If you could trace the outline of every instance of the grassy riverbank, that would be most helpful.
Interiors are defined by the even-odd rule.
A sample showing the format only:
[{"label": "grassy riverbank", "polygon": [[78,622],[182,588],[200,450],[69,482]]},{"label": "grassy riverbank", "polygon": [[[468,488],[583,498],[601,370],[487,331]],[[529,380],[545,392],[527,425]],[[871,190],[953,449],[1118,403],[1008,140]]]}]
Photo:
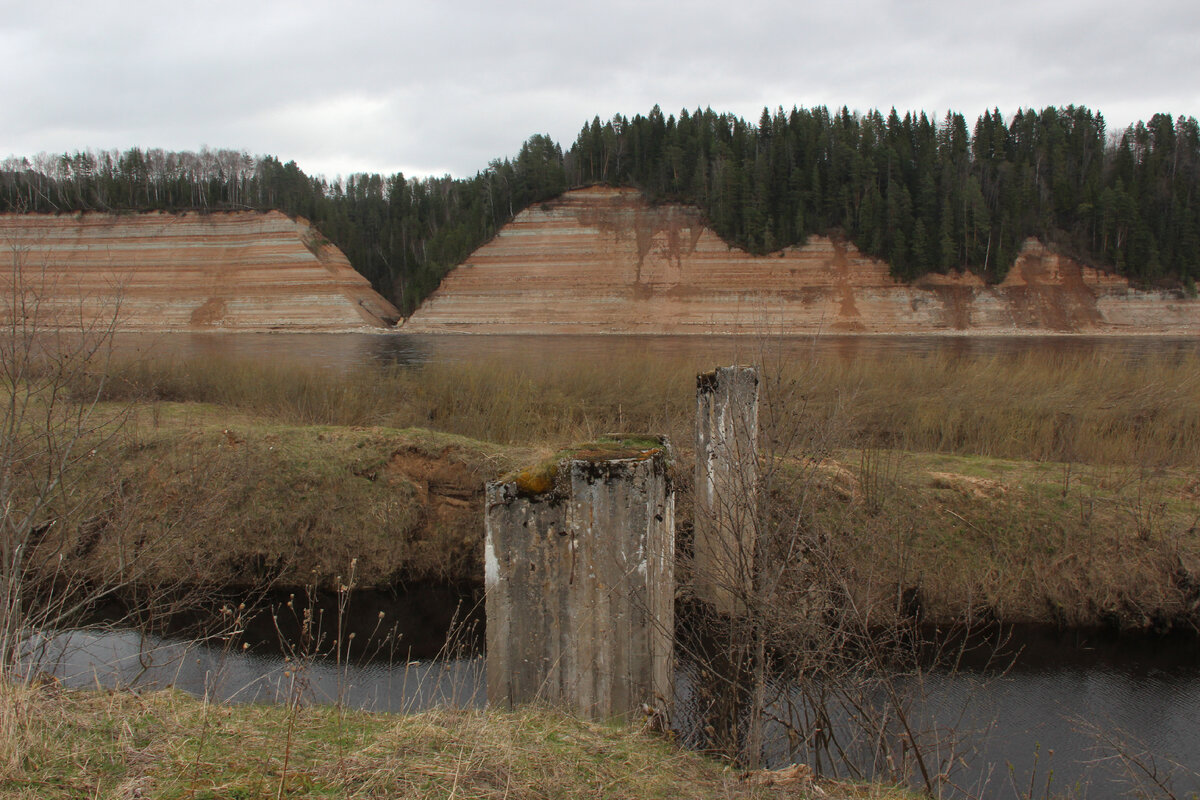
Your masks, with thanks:
[{"label": "grassy riverbank", "polygon": [[[1200,364],[1192,355],[1122,360],[1074,352],[954,360],[942,357],[828,359],[773,366],[765,353],[762,418],[764,458],[779,477],[772,502],[811,543],[821,542],[822,567],[875,623],[914,613],[934,622],[973,619],[1157,629],[1200,622]],[[456,363],[346,375],[214,361],[126,364],[109,371],[95,419],[115,421],[83,434],[91,453],[73,463],[72,486],[46,505],[43,541],[55,579],[94,581],[137,566],[127,585],[339,587],[353,569],[359,586],[481,581],[482,483],[612,429],[668,433],[676,444],[681,541],[689,530],[694,365],[617,359],[592,369],[559,369],[533,360],[514,365]],[[77,397],[97,388],[95,373],[71,386]]]},{"label": "grassy riverbank", "polygon": [[90,471],[88,492],[99,496],[120,494],[113,517],[104,520],[102,533],[85,548],[72,548],[80,569],[112,570],[135,542],[168,539],[173,543],[157,555],[145,580],[163,581],[175,578],[224,586],[258,587],[272,582],[284,587],[320,586],[335,589],[339,575],[348,576],[353,561],[359,585],[376,586],[408,581],[460,582],[471,578],[479,567],[483,484],[530,452],[527,448],[502,447],[428,430],[280,424],[209,405],[158,403],[134,407],[104,469]]},{"label": "grassy riverbank", "polygon": [[[122,365],[102,377],[92,371],[32,392],[13,439],[25,447],[9,458],[15,508],[38,474],[52,476],[21,542],[23,602],[63,603],[74,591],[98,600],[133,595],[130,606],[159,622],[183,602],[271,586],[336,588],[481,581],[483,483],[610,430],[664,432],[675,441],[682,590],[686,598],[695,372],[704,364],[617,360],[567,371],[534,359],[515,364],[450,364],[348,375],[211,361]],[[837,630],[849,634],[915,618],[934,623],[990,620],[1147,630],[1200,628],[1200,363],[1192,356],[1107,361],[1087,354],[1045,353],[993,358],[902,357],[767,365],[763,384],[761,473],[769,477],[770,520],[793,533],[781,606],[854,611]],[[716,765],[642,732],[591,725],[542,711],[508,714],[444,710],[401,718],[328,708],[216,706],[175,694],[73,693],[51,685],[18,689],[0,682],[0,790],[16,797],[143,796],[226,798],[270,796],[751,796],[758,791]],[[8,634],[12,638],[65,618],[48,615]]]},{"label": "grassy riverbank", "polygon": [[[102,459],[98,453],[78,490],[97,499],[75,523],[63,564],[78,575],[110,575],[140,551],[139,584],[203,584],[213,588],[339,586],[354,565],[358,586],[384,586],[420,581],[477,584],[481,579],[483,483],[506,471],[539,461],[554,451],[548,447],[502,446],[428,430],[285,424],[211,405],[158,402],[137,406]],[[1185,468],[1027,461],[892,449],[841,447],[813,457],[779,454],[780,473],[799,473],[803,479],[784,483],[775,501],[800,520],[809,540],[823,542],[825,563],[873,622],[888,622],[897,613],[920,613],[930,621],[978,619],[1159,629],[1196,620],[1200,599],[1200,478]],[[678,510],[685,538],[690,521],[691,452],[681,451],[676,467],[681,487]]]},{"label": "grassy riverbank", "polygon": [[873,620],[885,620],[890,610],[932,621],[1047,623],[1068,627],[1108,626],[1124,629],[1165,630],[1179,625],[1192,630],[1200,623],[1200,480],[1192,470],[1029,461],[890,450],[860,450],[840,452],[822,461],[805,503],[813,526],[830,542],[831,562],[845,574],[844,581]]},{"label": "grassy riverbank", "polygon": [[0,794],[9,799],[125,798],[138,797],[249,800],[253,798],[629,798],[760,798],[822,796],[885,798],[910,796],[888,787],[825,783],[815,792],[811,781],[793,780],[777,786],[763,786],[763,772],[747,778],[697,754],[684,751],[661,736],[637,728],[592,724],[548,710],[527,709],[517,713],[440,709],[412,715],[365,713],[330,706],[216,705],[176,692],[110,692],[62,690],[53,684],[29,687],[0,682]]}]

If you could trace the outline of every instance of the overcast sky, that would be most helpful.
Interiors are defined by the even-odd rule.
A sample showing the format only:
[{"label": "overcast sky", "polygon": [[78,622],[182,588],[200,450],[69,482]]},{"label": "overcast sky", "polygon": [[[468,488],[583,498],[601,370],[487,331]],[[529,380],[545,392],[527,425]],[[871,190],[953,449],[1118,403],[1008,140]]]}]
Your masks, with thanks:
[{"label": "overcast sky", "polygon": [[567,147],[586,120],[647,112],[657,102],[666,114],[708,106],[756,121],[763,107],[819,106],[963,112],[971,123],[986,108],[997,107],[1008,116],[1019,107],[1078,104],[1103,112],[1111,130],[1159,112],[1200,117],[1200,3],[1195,0],[782,0],[546,2],[461,0],[378,2],[115,0],[104,4],[47,0],[0,0],[0,48],[6,68],[0,83],[0,156],[137,146],[193,151],[204,145],[295,159],[306,172],[332,177],[357,172],[472,175],[494,158],[512,156],[533,133],[546,133]]}]

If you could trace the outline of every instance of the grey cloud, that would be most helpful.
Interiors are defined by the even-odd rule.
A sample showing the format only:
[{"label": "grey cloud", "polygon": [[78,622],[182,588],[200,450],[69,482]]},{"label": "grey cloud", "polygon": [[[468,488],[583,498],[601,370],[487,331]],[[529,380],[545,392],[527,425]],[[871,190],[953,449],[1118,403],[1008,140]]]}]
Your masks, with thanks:
[{"label": "grey cloud", "polygon": [[656,102],[668,113],[708,106],[756,118],[762,107],[825,104],[838,107],[964,112],[970,119],[987,108],[1076,103],[1100,109],[1117,126],[1158,111],[1200,114],[1200,17],[1188,2],[1153,0],[1138,6],[1104,0],[981,2],[855,0],[847,3],[711,2],[490,2],[459,0],[436,4],[410,2],[116,3],[112,8],[48,1],[5,5],[0,40],[12,57],[14,79],[0,85],[6,124],[0,132],[0,156],[89,147],[157,146],[192,149],[205,143],[294,158],[307,170],[333,173],[366,170],[471,174],[495,158],[513,155],[527,136],[544,131],[569,146],[580,126],[595,116],[644,113]]}]

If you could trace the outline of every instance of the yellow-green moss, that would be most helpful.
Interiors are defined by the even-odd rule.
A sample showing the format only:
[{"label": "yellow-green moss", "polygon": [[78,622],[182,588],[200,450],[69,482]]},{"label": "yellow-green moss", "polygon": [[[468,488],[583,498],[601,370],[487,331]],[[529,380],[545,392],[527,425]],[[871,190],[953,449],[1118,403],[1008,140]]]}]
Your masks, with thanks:
[{"label": "yellow-green moss", "polygon": [[519,495],[529,497],[539,496],[551,492],[555,487],[562,462],[571,460],[602,461],[649,458],[667,449],[662,436],[613,434],[602,436],[595,440],[558,451],[555,455],[539,463],[508,474],[500,478],[503,482],[515,484]]},{"label": "yellow-green moss", "polygon": [[551,461],[547,461],[540,464],[528,467],[515,473],[511,480],[515,483],[520,494],[526,496],[535,496],[547,493],[553,489],[557,478],[558,470],[558,459]]}]

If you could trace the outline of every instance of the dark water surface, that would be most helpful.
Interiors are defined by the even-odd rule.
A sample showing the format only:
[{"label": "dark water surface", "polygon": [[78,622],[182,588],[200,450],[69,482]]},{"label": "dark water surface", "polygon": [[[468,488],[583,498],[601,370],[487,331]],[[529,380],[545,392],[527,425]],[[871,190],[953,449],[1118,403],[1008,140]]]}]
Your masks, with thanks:
[{"label": "dark water surface", "polygon": [[[988,664],[965,662],[958,668],[935,667],[920,676],[899,679],[899,690],[911,699],[909,723],[924,746],[931,773],[944,773],[949,781],[944,785],[949,796],[1003,798],[1168,796],[1153,781],[1158,778],[1179,798],[1200,794],[1200,640],[1191,634],[1166,637],[1119,635],[1107,632],[1061,632],[1037,627],[1012,630],[998,651],[987,649]],[[772,736],[769,757],[778,764],[790,761],[786,736]],[[893,739],[903,739],[898,725],[892,724]],[[915,784],[918,771],[909,761]],[[873,763],[864,752],[861,763]]]},{"label": "dark water surface", "polygon": [[[1004,657],[951,670],[933,667],[918,679],[909,676],[898,681],[910,721],[934,770],[947,772],[946,797],[1131,797],[1147,787],[1149,769],[1180,798],[1200,793],[1200,640],[1191,635],[1163,639],[1036,630],[1017,630],[1006,640]],[[386,617],[416,625],[413,636],[383,634],[374,622],[385,601],[377,597],[352,602],[346,612],[368,643],[351,663],[333,656],[331,622],[321,644],[307,652],[266,623],[249,628],[256,637],[202,641],[140,636],[131,630],[78,631],[45,644],[42,664],[72,686],[166,685],[235,702],[281,702],[299,696],[312,703],[341,702],[356,708],[396,712],[413,711],[439,704],[480,707],[486,702],[486,663],[481,652],[477,610],[441,611],[440,618],[466,620],[467,630],[456,647],[444,648],[445,638],[420,619],[429,605],[425,598],[397,598]],[[842,745],[854,750],[865,774],[882,774],[882,757],[856,738],[859,730],[835,711],[832,719]],[[778,725],[766,743],[769,764],[778,767],[797,760],[813,764],[813,752],[793,747]],[[692,668],[684,661],[677,672],[677,725],[682,741],[689,741],[687,712]],[[784,717],[786,703],[775,703],[772,710]],[[277,618],[294,613],[276,604]],[[845,769],[835,766],[829,772],[846,775]]]}]

